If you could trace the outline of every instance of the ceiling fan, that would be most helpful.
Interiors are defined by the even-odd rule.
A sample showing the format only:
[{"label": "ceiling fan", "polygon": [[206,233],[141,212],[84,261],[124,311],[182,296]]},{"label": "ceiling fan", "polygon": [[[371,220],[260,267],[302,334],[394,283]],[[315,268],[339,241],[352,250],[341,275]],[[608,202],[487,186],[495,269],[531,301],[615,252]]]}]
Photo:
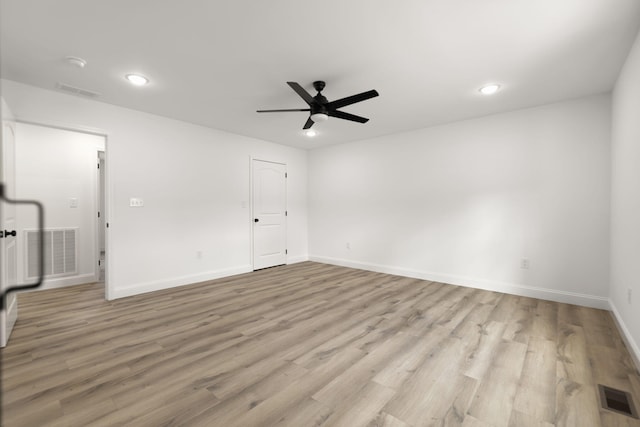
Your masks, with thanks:
[{"label": "ceiling fan", "polygon": [[310,115],[302,129],[310,129],[315,122],[326,121],[329,116],[361,123],[365,123],[370,119],[337,110],[340,108],[375,97],[380,95],[376,90],[372,90],[333,101],[329,102],[321,93],[325,86],[325,81],[316,81],[312,84],[318,93],[313,97],[303,88],[297,82],[286,82],[309,106],[309,108],[301,109],[256,110],[258,113],[269,112],[309,111]]}]

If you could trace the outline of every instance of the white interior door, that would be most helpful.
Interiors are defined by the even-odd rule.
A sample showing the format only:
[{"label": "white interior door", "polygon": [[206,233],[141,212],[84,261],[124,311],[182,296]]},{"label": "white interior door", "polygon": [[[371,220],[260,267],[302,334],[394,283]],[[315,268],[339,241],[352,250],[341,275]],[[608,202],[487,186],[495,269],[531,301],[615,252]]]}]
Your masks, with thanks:
[{"label": "white interior door", "polygon": [[252,206],[253,210],[253,266],[254,270],[285,264],[287,252],[286,245],[286,165],[258,160],[252,160],[253,194]]},{"label": "white interior door", "polygon": [[[15,205],[0,201],[0,230],[4,235],[5,230],[11,233],[0,239],[0,285],[2,289],[6,289],[17,284],[17,254],[16,237],[13,232],[16,228],[16,210]],[[9,198],[15,198],[15,128],[13,122],[3,121],[0,152],[2,156],[0,163],[1,168],[0,175],[0,180],[4,185],[5,196]],[[5,309],[0,314],[0,346],[5,347],[17,318],[17,298],[14,292],[7,296]]]}]

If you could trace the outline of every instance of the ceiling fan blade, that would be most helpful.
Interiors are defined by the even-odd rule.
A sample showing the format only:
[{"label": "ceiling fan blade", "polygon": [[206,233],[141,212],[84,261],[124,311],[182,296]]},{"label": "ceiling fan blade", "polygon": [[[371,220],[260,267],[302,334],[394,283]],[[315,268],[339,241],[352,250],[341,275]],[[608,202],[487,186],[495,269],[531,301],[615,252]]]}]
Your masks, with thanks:
[{"label": "ceiling fan blade", "polygon": [[267,112],[291,112],[304,111],[308,112],[311,110],[309,109],[277,109],[273,110],[258,110],[256,111],[260,113]]},{"label": "ceiling fan blade", "polygon": [[309,117],[305,124],[303,128],[305,130],[311,128],[314,123],[314,121]]},{"label": "ceiling fan blade", "polygon": [[287,82],[288,85],[301,97],[302,97],[307,104],[311,105],[314,101],[313,97],[303,88],[297,83],[295,82]]},{"label": "ceiling fan blade", "polygon": [[331,110],[327,112],[329,116],[338,118],[357,122],[362,123],[366,123],[370,119],[359,116],[344,112],[335,110]]},{"label": "ceiling fan blade", "polygon": [[380,96],[376,90],[371,90],[366,92],[365,92],[333,101],[330,102],[325,105],[327,109],[336,109],[359,102],[378,96]]}]

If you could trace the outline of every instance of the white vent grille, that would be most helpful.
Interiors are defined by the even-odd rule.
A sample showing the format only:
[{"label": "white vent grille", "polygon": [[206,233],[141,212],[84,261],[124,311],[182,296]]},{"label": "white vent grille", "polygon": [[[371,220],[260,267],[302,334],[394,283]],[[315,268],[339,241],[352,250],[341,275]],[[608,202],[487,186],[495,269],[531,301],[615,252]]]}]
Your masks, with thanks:
[{"label": "white vent grille", "polygon": [[55,86],[59,89],[73,94],[92,98],[99,97],[101,94],[97,92],[77,87],[64,83],[58,82]]},{"label": "white vent grille", "polygon": [[[77,274],[77,229],[73,228],[67,229],[49,229],[44,231],[44,273],[45,277],[53,277]],[[38,249],[39,235],[37,230],[26,230],[26,239],[27,261],[26,265],[27,269],[27,278],[34,278],[38,277],[38,269],[39,253]]]}]

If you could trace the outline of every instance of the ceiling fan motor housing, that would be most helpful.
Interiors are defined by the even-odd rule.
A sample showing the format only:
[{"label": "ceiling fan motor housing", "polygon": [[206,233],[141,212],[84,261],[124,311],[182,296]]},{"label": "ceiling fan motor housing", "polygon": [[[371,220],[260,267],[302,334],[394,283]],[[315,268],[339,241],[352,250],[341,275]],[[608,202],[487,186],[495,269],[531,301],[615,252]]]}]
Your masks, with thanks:
[{"label": "ceiling fan motor housing", "polygon": [[259,110],[256,112],[276,112],[299,111],[307,111],[311,113],[303,128],[305,130],[310,128],[314,122],[320,121],[324,121],[331,117],[362,123],[366,123],[369,119],[339,110],[340,108],[375,97],[379,95],[376,90],[372,90],[343,98],[330,102],[321,93],[325,86],[325,81],[314,81],[313,86],[318,92],[315,96],[311,96],[302,86],[295,82],[286,82],[306,103],[310,107],[307,109],[290,109],[268,110]]},{"label": "ceiling fan motor housing", "polygon": [[327,108],[323,105],[327,103],[326,98],[324,101],[326,102],[321,102],[316,99],[317,103],[313,103],[310,107],[310,113],[311,115],[323,113],[321,114],[327,114]]},{"label": "ceiling fan motor housing", "polygon": [[320,92],[324,89],[325,85],[325,82],[323,81],[315,81],[313,84],[314,88],[319,92]]}]

